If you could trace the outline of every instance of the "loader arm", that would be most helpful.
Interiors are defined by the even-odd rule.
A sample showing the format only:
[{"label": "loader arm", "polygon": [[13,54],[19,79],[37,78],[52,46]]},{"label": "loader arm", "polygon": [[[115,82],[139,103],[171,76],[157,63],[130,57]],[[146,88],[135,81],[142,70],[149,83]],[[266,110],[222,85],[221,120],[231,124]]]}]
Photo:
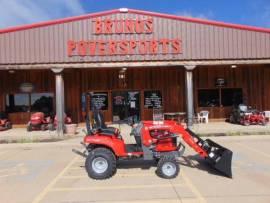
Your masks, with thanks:
[{"label": "loader arm", "polygon": [[230,150],[220,145],[209,139],[204,140],[197,135],[189,129],[185,129],[180,125],[176,123],[175,124],[171,130],[175,133],[182,137],[185,143],[186,143],[198,153],[201,157],[206,159],[210,164],[211,166],[222,173],[231,178],[232,174],[231,165],[233,152]]}]

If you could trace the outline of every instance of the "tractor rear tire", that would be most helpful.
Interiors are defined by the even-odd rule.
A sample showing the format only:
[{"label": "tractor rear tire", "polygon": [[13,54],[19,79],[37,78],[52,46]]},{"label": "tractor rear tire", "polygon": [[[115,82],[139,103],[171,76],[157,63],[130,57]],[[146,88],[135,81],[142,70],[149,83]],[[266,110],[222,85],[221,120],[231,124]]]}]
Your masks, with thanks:
[{"label": "tractor rear tire", "polygon": [[169,179],[175,178],[178,174],[180,169],[179,164],[177,162],[176,158],[173,156],[163,156],[165,157],[161,157],[158,163],[156,172],[158,176],[162,178]]},{"label": "tractor rear tire", "polygon": [[109,178],[115,174],[116,172],[116,158],[114,154],[109,149],[105,148],[96,148],[90,152],[87,158],[86,157],[85,167],[89,177],[91,178],[100,180]]}]

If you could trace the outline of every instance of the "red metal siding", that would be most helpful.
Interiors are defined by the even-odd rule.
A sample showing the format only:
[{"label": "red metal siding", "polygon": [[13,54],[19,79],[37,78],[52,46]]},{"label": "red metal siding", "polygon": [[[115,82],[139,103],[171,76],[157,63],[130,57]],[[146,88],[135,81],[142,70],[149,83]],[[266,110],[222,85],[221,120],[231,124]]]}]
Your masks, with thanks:
[{"label": "red metal siding", "polygon": [[[188,60],[241,59],[270,59],[270,33],[226,27],[217,25],[205,24],[194,22],[183,21],[176,19],[154,16],[150,16],[153,20],[154,29],[152,34],[125,34],[97,35],[93,34],[93,25],[91,17],[75,21],[39,27],[0,34],[0,64],[47,63],[87,62],[103,62],[126,61],[135,61]],[[132,39],[139,40],[152,39],[150,38],[161,39],[166,38],[171,39],[178,38],[182,40],[182,54],[173,54],[141,55],[137,52],[135,55],[99,56],[88,56],[82,57],[78,56],[68,57],[67,52],[67,41],[71,39],[76,41],[85,40],[128,40]],[[100,19],[104,19],[108,18],[115,19],[144,19],[150,17],[146,15],[130,13],[116,13],[109,15],[101,16]]]}]

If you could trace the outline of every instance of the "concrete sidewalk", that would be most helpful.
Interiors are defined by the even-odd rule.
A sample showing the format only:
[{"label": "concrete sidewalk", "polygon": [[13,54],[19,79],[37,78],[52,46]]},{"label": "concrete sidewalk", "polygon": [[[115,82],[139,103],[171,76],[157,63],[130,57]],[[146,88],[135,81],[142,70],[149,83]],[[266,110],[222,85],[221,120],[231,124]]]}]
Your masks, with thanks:
[{"label": "concrete sidewalk", "polygon": [[229,135],[227,136],[240,135],[270,135],[270,126],[269,124],[264,126],[260,125],[255,125],[245,126],[237,124],[233,124],[226,122],[212,122],[205,124],[206,123],[195,124],[192,128],[192,130],[196,133],[201,136],[224,136]]},{"label": "concrete sidewalk", "polygon": [[[201,136],[223,136],[246,135],[270,135],[270,125],[262,126],[259,125],[245,126],[223,122],[211,122],[207,124],[203,123],[204,124],[196,124],[191,128],[194,132]],[[68,139],[79,138],[80,136],[81,140],[85,134],[82,130],[86,128],[81,124],[77,129],[77,133],[74,135],[66,134],[62,137],[59,137],[56,133],[56,131],[37,131],[27,132],[25,128],[14,128],[10,130],[6,131],[0,131],[0,143],[18,143],[41,142],[52,142],[64,140]],[[135,139],[129,135],[131,131],[131,127],[126,124],[122,124],[120,125],[116,124],[114,125],[109,125],[120,129],[122,135],[125,139],[127,143],[132,143]]]},{"label": "concrete sidewalk", "polygon": [[[10,130],[2,131],[0,131],[0,144],[7,143],[22,143],[43,142],[55,142],[69,139],[73,139],[78,138],[82,140],[85,135],[86,127],[85,129],[84,125],[79,125],[77,128],[76,134],[66,134],[65,133],[63,137],[58,136],[56,131],[48,131],[50,130],[42,131],[35,131],[27,132],[25,127],[16,127]],[[125,139],[126,143],[132,143],[134,142],[134,138],[129,135],[131,131],[131,127],[129,125],[125,124],[115,124],[113,125],[108,125],[118,128]]]},{"label": "concrete sidewalk", "polygon": [[27,133],[26,128],[13,128],[13,129],[5,131],[1,131],[0,134],[0,143],[20,143],[39,142],[52,142],[59,141],[67,139],[69,139],[77,137],[83,137],[84,133],[83,133],[81,128],[77,128],[77,134],[74,135],[66,134],[62,137],[58,136],[56,132],[57,131],[48,131],[50,130],[42,131],[36,131],[28,132]]}]

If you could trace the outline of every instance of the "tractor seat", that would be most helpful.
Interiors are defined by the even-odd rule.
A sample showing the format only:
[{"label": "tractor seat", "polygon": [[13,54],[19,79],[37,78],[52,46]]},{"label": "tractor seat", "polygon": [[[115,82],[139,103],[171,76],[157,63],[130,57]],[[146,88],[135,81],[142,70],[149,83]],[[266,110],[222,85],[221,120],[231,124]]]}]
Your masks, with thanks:
[{"label": "tractor seat", "polygon": [[119,134],[119,130],[116,128],[112,127],[109,127],[105,128],[100,128],[99,130],[101,134],[107,135],[111,136]]},{"label": "tractor seat", "polygon": [[98,129],[101,134],[102,132],[102,134],[111,136],[119,134],[119,130],[117,128],[111,127],[107,127],[107,125],[105,123],[103,114],[99,110],[95,110],[94,113],[94,118],[96,125],[95,124],[96,129]]}]

